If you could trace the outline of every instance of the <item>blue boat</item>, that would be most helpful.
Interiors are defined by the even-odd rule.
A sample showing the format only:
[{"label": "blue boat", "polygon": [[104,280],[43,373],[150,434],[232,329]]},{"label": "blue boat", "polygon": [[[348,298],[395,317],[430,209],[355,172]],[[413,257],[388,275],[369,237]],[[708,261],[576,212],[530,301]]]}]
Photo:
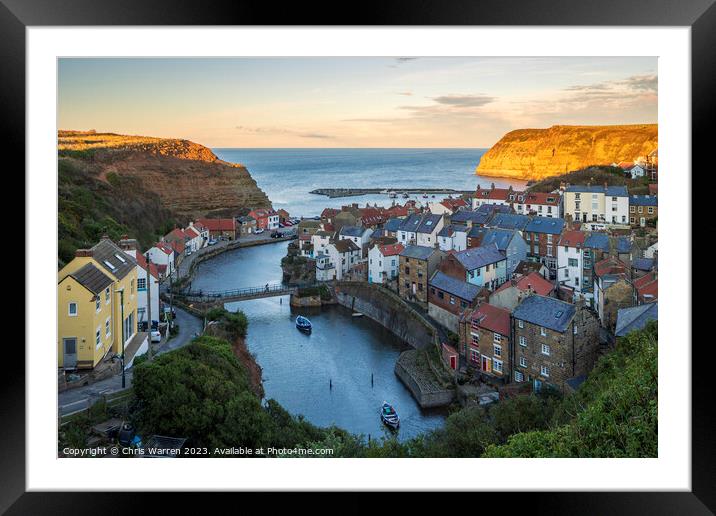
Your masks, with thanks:
[{"label": "blue boat", "polygon": [[312,325],[310,321],[305,317],[299,315],[296,319],[295,323],[297,328],[301,331],[307,332],[311,332],[312,328]]},{"label": "blue boat", "polygon": [[398,415],[394,408],[388,403],[384,401],[381,407],[380,415],[382,422],[388,426],[392,429],[397,430],[400,424],[400,420]]}]

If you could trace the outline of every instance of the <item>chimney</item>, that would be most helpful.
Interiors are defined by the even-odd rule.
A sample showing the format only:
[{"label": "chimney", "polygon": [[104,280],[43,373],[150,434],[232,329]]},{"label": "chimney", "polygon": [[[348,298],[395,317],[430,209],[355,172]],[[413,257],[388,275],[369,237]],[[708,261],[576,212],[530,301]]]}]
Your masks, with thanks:
[{"label": "chimney", "polygon": [[89,249],[77,249],[75,252],[75,257],[91,257],[93,252]]},{"label": "chimney", "polygon": [[101,238],[101,240],[110,240],[110,238],[107,234],[103,234]]}]

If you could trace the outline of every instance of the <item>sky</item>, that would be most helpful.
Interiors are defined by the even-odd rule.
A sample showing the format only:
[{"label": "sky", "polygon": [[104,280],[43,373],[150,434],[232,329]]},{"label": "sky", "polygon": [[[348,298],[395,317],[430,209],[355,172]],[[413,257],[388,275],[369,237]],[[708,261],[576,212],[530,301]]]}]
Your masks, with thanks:
[{"label": "sky", "polygon": [[657,57],[308,57],[258,58],[60,58],[58,65],[58,128],[188,139],[212,148],[233,147],[347,147],[489,148],[511,129],[542,128],[558,125],[657,123]]}]

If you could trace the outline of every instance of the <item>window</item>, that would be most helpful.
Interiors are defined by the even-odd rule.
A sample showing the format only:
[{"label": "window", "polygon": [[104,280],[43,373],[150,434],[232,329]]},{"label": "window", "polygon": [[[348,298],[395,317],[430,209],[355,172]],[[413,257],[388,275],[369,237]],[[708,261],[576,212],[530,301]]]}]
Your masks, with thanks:
[{"label": "window", "polygon": [[526,339],[524,336],[520,336],[519,338],[519,342],[520,346],[526,347],[527,346]]},{"label": "window", "polygon": [[546,336],[547,334],[546,329],[544,327],[540,327],[540,335],[542,336]]},{"label": "window", "polygon": [[118,253],[114,253],[116,254],[114,256],[122,263],[126,263],[126,259]]},{"label": "window", "polygon": [[134,295],[135,281],[133,278],[130,282],[130,293]]},{"label": "window", "polygon": [[493,335],[493,341],[498,343],[501,342],[502,335],[498,333],[494,332]]},{"label": "window", "polygon": [[479,363],[479,358],[480,356],[478,351],[474,349],[471,348],[470,351],[470,358],[471,362],[478,363]]},{"label": "window", "polygon": [[578,260],[575,258],[569,258],[568,261],[568,266],[571,267],[578,267]]},{"label": "window", "polygon": [[549,377],[549,368],[546,366],[541,366],[541,372],[542,376],[547,377]]},{"label": "window", "polygon": [[638,212],[641,213],[643,213],[643,206],[639,206],[638,208]]},{"label": "window", "polygon": [[98,313],[101,309],[101,300],[99,296],[98,295],[95,299],[96,306],[96,310]]},{"label": "window", "polygon": [[494,344],[494,348],[493,353],[495,357],[501,357],[501,346],[497,344]]},{"label": "window", "polygon": [[518,327],[520,328],[524,328],[524,324],[523,320],[518,320]]},{"label": "window", "polygon": [[578,328],[576,324],[574,324],[573,327],[573,333],[575,336],[578,332]]},{"label": "window", "polygon": [[442,291],[438,291],[438,296],[440,299],[444,299],[444,293]]},{"label": "window", "polygon": [[137,281],[137,289],[141,291],[146,290],[146,278],[138,278]]},{"label": "window", "polygon": [[520,367],[527,367],[527,362],[525,357],[520,357],[519,362]]},{"label": "window", "polygon": [[636,209],[636,207],[634,206],[630,206],[630,213],[635,213]]},{"label": "window", "polygon": [[96,348],[99,348],[101,345],[101,340],[100,333],[101,333],[99,329],[97,329],[96,332]]},{"label": "window", "polygon": [[455,298],[452,296],[450,296],[450,304],[453,304],[454,306],[455,302]]},{"label": "window", "polygon": [[498,373],[502,373],[503,371],[503,364],[501,360],[495,360],[497,359],[493,360],[493,371]]},{"label": "window", "polygon": [[77,316],[78,311],[77,308],[77,303],[71,301],[68,305],[68,315],[71,316]]},{"label": "window", "polygon": [[111,298],[110,289],[108,286],[105,290],[105,300],[106,304],[109,304]]},{"label": "window", "polygon": [[654,212],[654,208],[650,206],[649,208],[648,206],[648,212],[649,214],[653,214]]},{"label": "window", "polygon": [[542,343],[541,350],[542,354],[549,356],[550,354],[550,349],[549,345],[543,344]]},{"label": "window", "polygon": [[111,334],[110,323],[110,318],[108,317],[105,322],[105,336],[109,336]]},{"label": "window", "polygon": [[635,217],[630,217],[630,224],[634,224],[635,222]]},{"label": "window", "polygon": [[518,382],[523,382],[524,380],[524,376],[522,372],[516,371],[515,372],[515,381]]}]

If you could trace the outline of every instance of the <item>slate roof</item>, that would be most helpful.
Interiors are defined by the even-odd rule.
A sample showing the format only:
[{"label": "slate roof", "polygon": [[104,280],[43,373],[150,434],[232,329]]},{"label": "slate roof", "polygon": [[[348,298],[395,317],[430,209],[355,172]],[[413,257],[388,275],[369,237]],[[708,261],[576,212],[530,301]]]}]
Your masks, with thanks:
[{"label": "slate roof", "polygon": [[361,249],[351,240],[346,239],[337,241],[333,244],[339,253],[343,253],[351,251],[358,251]]},{"label": "slate roof", "polygon": [[658,320],[658,302],[652,302],[633,307],[619,309],[617,313],[617,319],[615,333],[616,337],[622,337],[633,331],[641,329],[651,320]]},{"label": "slate roof", "polygon": [[90,249],[92,256],[105,270],[119,279],[123,278],[131,271],[135,268],[137,264],[134,258],[128,255],[108,238],[104,238]]},{"label": "slate roof", "polygon": [[525,231],[529,232],[551,234],[560,234],[565,226],[565,221],[561,218],[557,218],[541,217],[537,216],[532,218],[532,219],[525,229]]},{"label": "slate roof", "polygon": [[632,261],[632,268],[643,271],[650,271],[654,266],[654,260],[649,258],[638,258]]},{"label": "slate roof", "polygon": [[531,323],[563,333],[567,329],[570,322],[576,313],[576,309],[574,305],[559,300],[555,298],[536,295],[532,295],[525,298],[515,309],[513,313],[514,318],[524,320]]},{"label": "slate roof", "polygon": [[386,231],[395,232],[397,231],[403,222],[403,219],[395,218],[389,218],[384,225],[384,228]]},{"label": "slate roof", "polygon": [[530,224],[530,218],[526,215],[507,213],[497,213],[492,219],[489,224],[489,226],[503,229],[512,229],[523,230]]},{"label": "slate roof", "polygon": [[398,230],[409,232],[415,232],[420,224],[421,219],[421,215],[417,214],[413,214],[403,220]]},{"label": "slate roof", "polygon": [[438,233],[437,236],[446,237],[451,237],[454,233],[459,232],[463,232],[463,233],[467,232],[467,227],[460,225],[455,225],[452,224],[444,226]]},{"label": "slate roof", "polygon": [[590,193],[603,193],[608,196],[627,197],[628,193],[626,186],[615,186],[593,185],[589,186],[585,185],[571,185],[564,190],[567,192]]},{"label": "slate roof", "polygon": [[91,292],[98,295],[114,282],[114,280],[105,274],[92,263],[88,263],[68,276],[73,278]]},{"label": "slate roof", "polygon": [[480,268],[490,264],[505,260],[505,255],[499,251],[496,245],[492,244],[493,245],[467,249],[454,254],[455,258],[464,266],[466,270],[472,270]]},{"label": "slate roof", "polygon": [[420,223],[417,229],[416,233],[422,233],[429,234],[433,232],[439,223],[443,215],[436,214],[432,214],[428,213],[421,218]]},{"label": "slate roof", "polygon": [[429,282],[429,286],[439,289],[461,299],[472,302],[476,298],[480,291],[481,287],[456,279],[440,271],[435,271],[435,272]]},{"label": "slate roof", "polygon": [[485,233],[481,242],[481,246],[495,244],[500,251],[506,251],[516,232],[515,230],[501,229],[488,229]]},{"label": "slate roof", "polygon": [[404,250],[400,252],[400,256],[403,256],[409,258],[413,258],[422,260],[426,260],[436,251],[434,248],[422,246],[414,245],[407,245]]},{"label": "slate roof", "polygon": [[618,253],[629,253],[632,248],[632,243],[629,237],[623,236],[616,239],[616,248]]},{"label": "slate roof", "polygon": [[475,210],[476,212],[491,215],[495,213],[512,213],[512,209],[509,205],[503,204],[482,204]]},{"label": "slate roof", "polygon": [[468,237],[473,238],[482,237],[489,229],[484,227],[474,226],[473,226],[468,233]]},{"label": "slate roof", "polygon": [[342,236],[358,237],[362,237],[362,236],[366,229],[360,226],[342,226],[339,233]]},{"label": "slate roof", "polygon": [[583,247],[593,249],[599,249],[603,251],[609,251],[609,236],[605,233],[591,233],[585,238]]},{"label": "slate roof", "polygon": [[491,213],[476,211],[463,210],[459,210],[454,214],[450,217],[451,223],[459,222],[464,223],[469,221],[475,224],[485,224],[491,218]]},{"label": "slate roof", "polygon": [[629,200],[629,204],[633,206],[657,206],[658,204],[657,197],[654,195],[632,195]]}]

